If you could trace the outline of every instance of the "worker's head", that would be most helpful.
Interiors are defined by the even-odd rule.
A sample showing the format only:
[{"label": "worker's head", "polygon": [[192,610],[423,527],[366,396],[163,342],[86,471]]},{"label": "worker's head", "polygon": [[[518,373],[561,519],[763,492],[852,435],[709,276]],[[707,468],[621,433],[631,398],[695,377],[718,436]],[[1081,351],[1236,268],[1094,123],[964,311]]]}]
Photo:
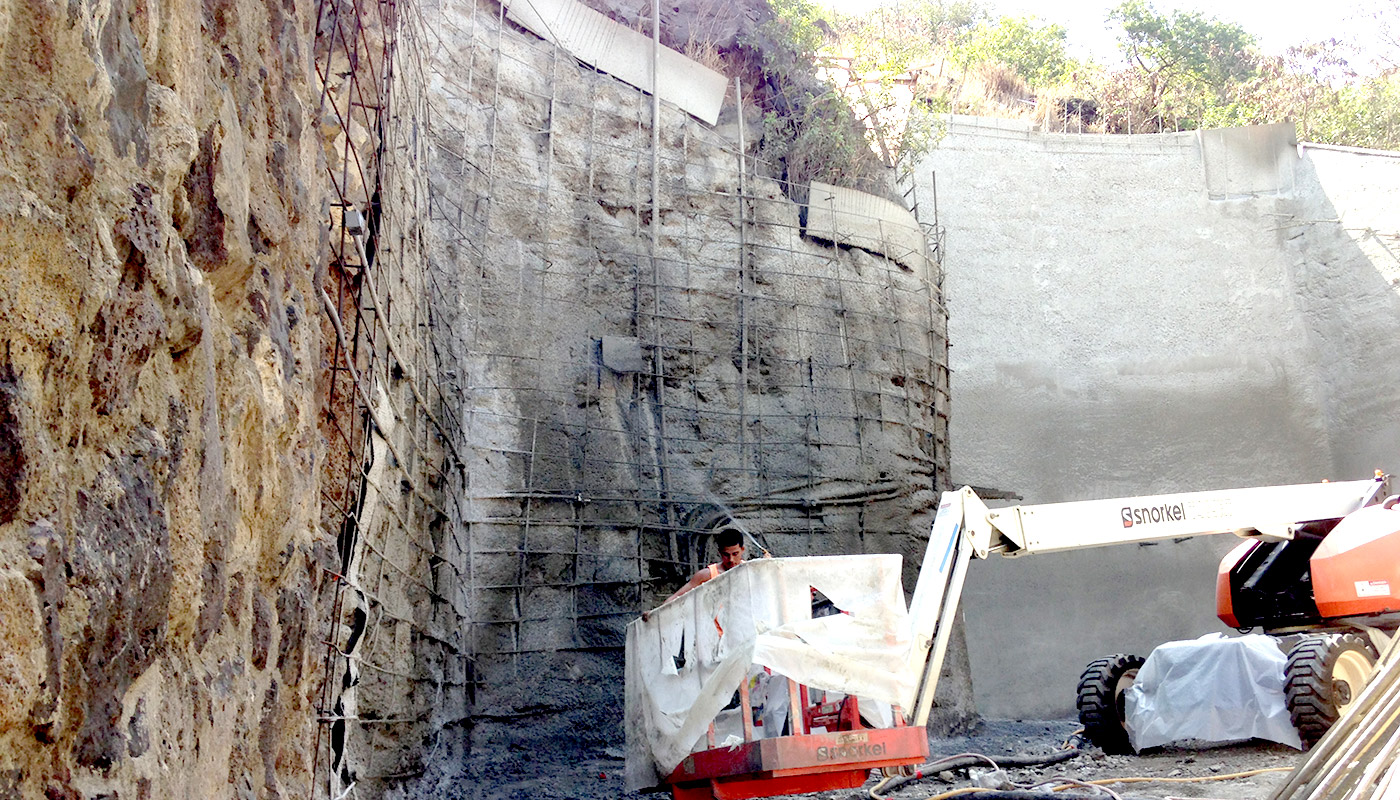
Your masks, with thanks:
[{"label": "worker's head", "polygon": [[726,571],[740,563],[744,560],[745,550],[742,531],[734,527],[726,527],[719,532],[716,542],[720,560],[720,567],[722,571]]}]

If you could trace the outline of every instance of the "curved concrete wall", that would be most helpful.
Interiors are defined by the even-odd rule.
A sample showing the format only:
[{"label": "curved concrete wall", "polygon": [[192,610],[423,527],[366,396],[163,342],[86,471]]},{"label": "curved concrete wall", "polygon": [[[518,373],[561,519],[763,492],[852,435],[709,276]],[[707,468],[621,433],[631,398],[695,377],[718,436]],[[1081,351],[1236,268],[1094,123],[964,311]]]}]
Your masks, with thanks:
[{"label": "curved concrete wall", "polygon": [[[951,423],[953,481],[1014,491],[1031,503],[1368,476],[1373,468],[1396,468],[1400,388],[1390,355],[1400,346],[1400,298],[1395,291],[1400,157],[1295,146],[1291,126],[1129,137],[1040,134],[1013,122],[953,117],[946,138],[921,167],[919,196],[930,197],[936,175],[940,220],[949,232],[946,262],[954,414]],[[1160,642],[1224,630],[1213,614],[1215,563],[1234,542],[1222,537],[973,564],[966,597],[976,702],[988,716],[1072,716],[1075,681],[1087,660],[1110,652],[1147,651]]]}]

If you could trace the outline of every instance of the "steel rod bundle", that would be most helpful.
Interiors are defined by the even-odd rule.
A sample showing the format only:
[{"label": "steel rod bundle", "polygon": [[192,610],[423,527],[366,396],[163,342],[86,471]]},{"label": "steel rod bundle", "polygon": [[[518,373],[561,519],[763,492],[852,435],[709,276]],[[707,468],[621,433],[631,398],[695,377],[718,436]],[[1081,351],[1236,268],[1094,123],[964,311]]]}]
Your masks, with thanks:
[{"label": "steel rod bundle", "polygon": [[1400,751],[1400,674],[1397,642],[1393,640],[1377,665],[1372,678],[1355,702],[1313,749],[1309,756],[1270,799],[1277,800],[1389,800],[1400,795],[1400,781],[1397,777],[1397,755]]}]

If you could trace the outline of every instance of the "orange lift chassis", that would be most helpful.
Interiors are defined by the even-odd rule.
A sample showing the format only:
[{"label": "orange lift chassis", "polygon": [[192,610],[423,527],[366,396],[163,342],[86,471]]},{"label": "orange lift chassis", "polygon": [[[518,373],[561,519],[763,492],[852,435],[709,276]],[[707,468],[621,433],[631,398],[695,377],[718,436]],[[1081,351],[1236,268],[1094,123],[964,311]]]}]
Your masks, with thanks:
[{"label": "orange lift chassis", "polygon": [[[730,800],[853,788],[863,785],[871,769],[914,765],[927,762],[928,746],[925,728],[906,725],[896,709],[896,728],[861,729],[857,698],[847,696],[835,716],[814,721],[835,723],[835,730],[813,734],[804,732],[821,712],[822,703],[805,706],[802,730],[795,734],[747,741],[732,747],[714,747],[689,755],[668,778],[675,800]],[[751,715],[746,689],[741,692],[742,712]]]},{"label": "orange lift chassis", "polygon": [[[1315,672],[1335,661],[1338,676],[1321,675],[1314,696],[1341,679],[1364,684],[1372,658],[1362,658],[1394,637],[1400,613],[1400,503],[1389,493],[1389,476],[1377,473],[1375,479],[990,508],[969,488],[943,493],[908,614],[910,664],[919,672],[908,718],[895,706],[892,727],[864,728],[855,695],[837,702],[811,702],[808,688],[774,675],[787,683],[791,721],[782,736],[755,734],[747,680],[740,688],[738,702],[743,734],[717,744],[713,721],[702,745],[661,778],[677,800],[730,800],[860,787],[872,769],[889,769],[923,763],[929,754],[925,729],[971,557],[1017,556],[1128,543],[1230,533],[1247,540],[1222,563],[1218,580],[1220,618],[1235,626],[1259,626],[1271,634],[1316,632],[1291,655]],[[1306,721],[1325,728],[1336,708],[1321,708]],[[1088,730],[1088,736],[1121,737],[1121,730]],[[1098,713],[1105,725],[1113,726],[1112,713]]]}]

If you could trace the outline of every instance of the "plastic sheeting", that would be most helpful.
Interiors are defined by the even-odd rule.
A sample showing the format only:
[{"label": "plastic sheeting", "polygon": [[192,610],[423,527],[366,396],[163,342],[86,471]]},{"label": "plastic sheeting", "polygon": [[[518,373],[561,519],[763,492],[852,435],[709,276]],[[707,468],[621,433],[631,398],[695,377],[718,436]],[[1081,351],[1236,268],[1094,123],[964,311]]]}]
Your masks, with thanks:
[{"label": "plastic sheeting", "polygon": [[1289,718],[1284,691],[1285,655],[1271,637],[1258,635],[1228,638],[1221,634],[1213,634],[1194,640],[1167,643],[1152,651],[1126,695],[1126,720],[1131,743],[1136,751],[1183,741],[1229,742],[1254,738],[1266,739],[1302,749],[1301,741]]},{"label": "plastic sheeting", "polygon": [[[917,689],[918,672],[910,667],[912,640],[900,577],[902,558],[897,555],[855,555],[847,556],[765,559],[746,562],[651,612],[650,621],[636,620],[628,626],[626,648],[627,788],[633,790],[656,785],[702,743],[710,722],[719,717],[744,679],[754,680],[756,667],[767,667],[773,675],[764,681],[766,695],[776,701],[763,711],[770,716],[759,730],[776,736],[787,710],[782,675],[813,688],[856,695],[865,701],[907,705]],[[812,618],[812,587],[844,613]],[[723,744],[730,734],[717,730],[717,742]]]}]

